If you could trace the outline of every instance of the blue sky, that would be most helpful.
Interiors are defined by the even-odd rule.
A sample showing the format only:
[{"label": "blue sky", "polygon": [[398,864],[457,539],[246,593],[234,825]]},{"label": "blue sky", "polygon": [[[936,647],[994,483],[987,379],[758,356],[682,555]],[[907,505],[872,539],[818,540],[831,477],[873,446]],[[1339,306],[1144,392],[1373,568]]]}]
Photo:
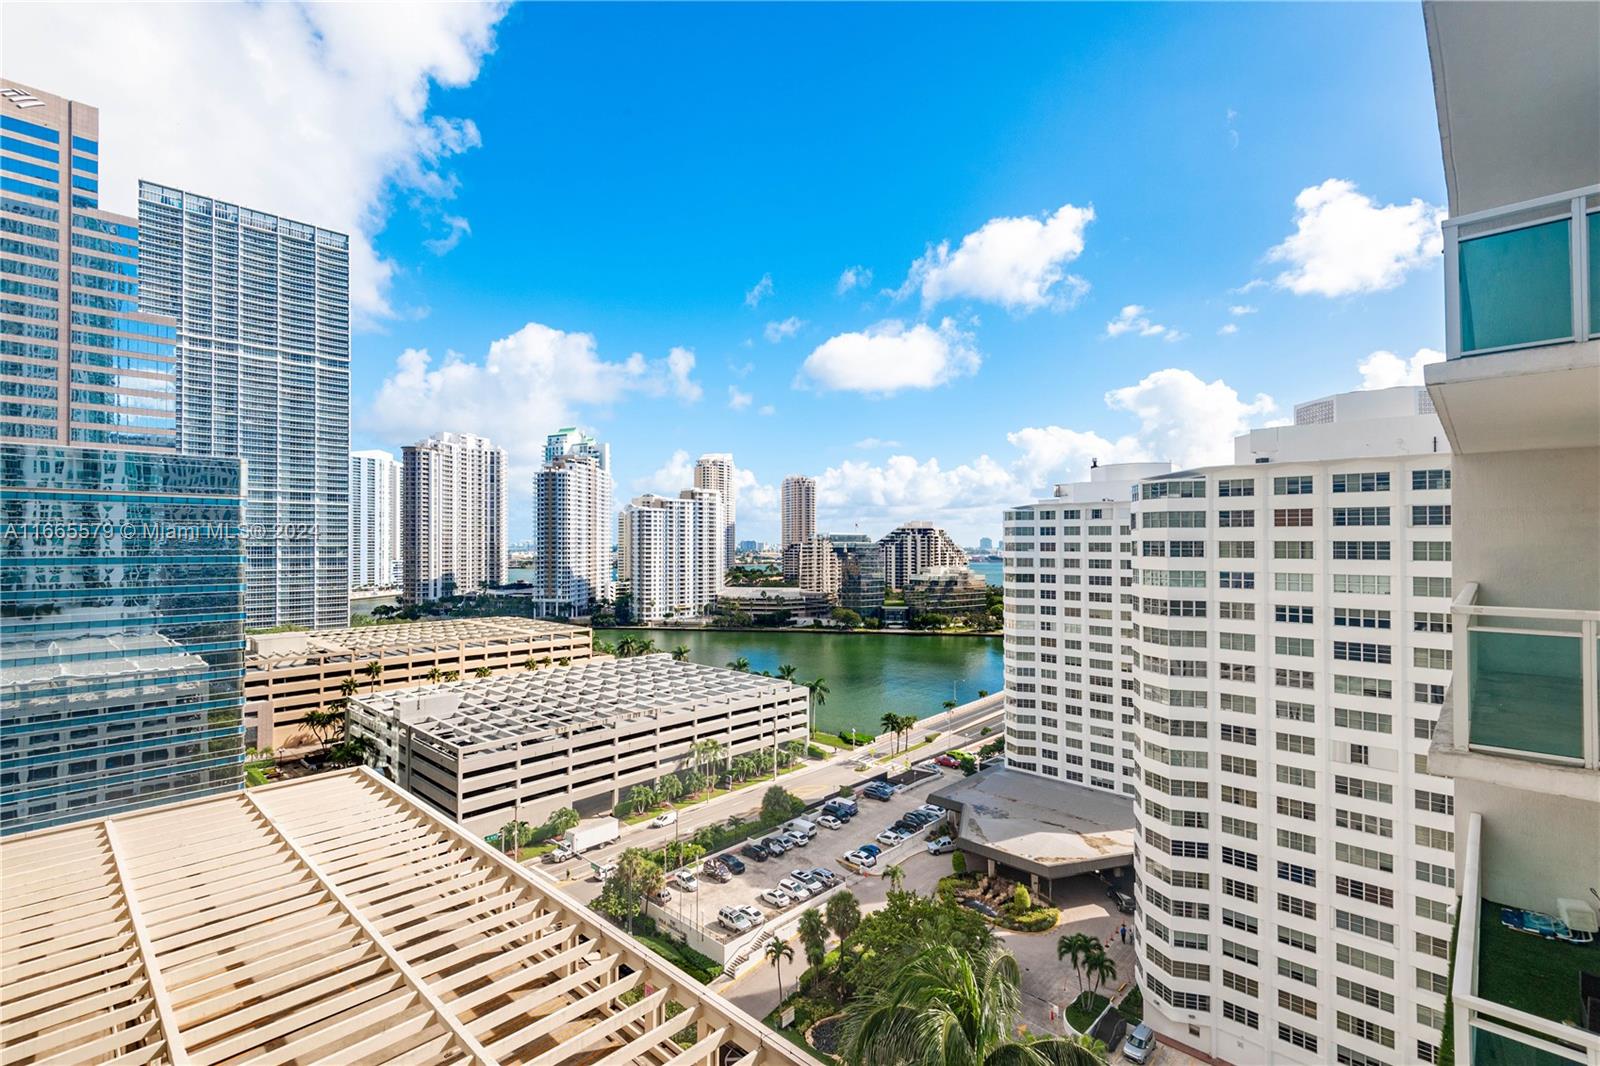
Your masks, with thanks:
[{"label": "blue sky", "polygon": [[[775,485],[789,472],[819,476],[823,528],[881,533],[908,517],[947,522],[964,540],[998,534],[1000,508],[1081,473],[1091,458],[1226,459],[1232,433],[1288,414],[1295,402],[1336,390],[1407,381],[1443,342],[1436,224],[1444,193],[1421,13],[1416,5],[716,5],[468,7],[411,19],[377,59],[360,52],[361,13],[186,12],[174,48],[208,43],[239,87],[231,119],[255,123],[265,146],[242,145],[233,166],[205,157],[210,118],[192,115],[164,132],[180,144],[132,162],[244,201],[360,234],[353,409],[356,445],[394,447],[442,428],[483,432],[513,452],[512,539],[527,537],[527,476],[543,434],[571,420],[611,441],[619,497],[682,486],[686,458],[726,450],[749,472],[740,502],[741,536],[776,535]],[[151,109],[120,99],[113,75],[60,56],[15,76],[103,106],[102,124],[163,133]],[[286,102],[274,78],[293,77],[310,102]],[[141,89],[158,101],[204,71]],[[311,144],[317,158],[294,170],[277,160]],[[840,292],[847,267],[872,280]]]}]

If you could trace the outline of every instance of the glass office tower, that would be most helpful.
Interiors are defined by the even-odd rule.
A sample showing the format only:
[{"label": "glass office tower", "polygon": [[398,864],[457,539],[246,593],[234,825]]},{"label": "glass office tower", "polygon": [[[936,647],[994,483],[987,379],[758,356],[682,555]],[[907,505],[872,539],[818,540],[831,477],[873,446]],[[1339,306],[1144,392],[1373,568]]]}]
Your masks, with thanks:
[{"label": "glass office tower", "polygon": [[139,309],[139,233],[135,220],[98,209],[98,113],[91,107],[7,81],[0,83],[0,833],[11,833],[242,785],[243,554],[240,546],[241,488],[238,459],[185,458],[176,450],[174,321]]},{"label": "glass office tower", "polygon": [[142,181],[139,192],[142,270],[141,307],[177,319],[178,447],[187,454],[242,457],[247,478],[246,521],[249,529],[246,610],[253,629],[289,624],[310,628],[344,627],[349,617],[350,335],[348,236],[197,194]]}]

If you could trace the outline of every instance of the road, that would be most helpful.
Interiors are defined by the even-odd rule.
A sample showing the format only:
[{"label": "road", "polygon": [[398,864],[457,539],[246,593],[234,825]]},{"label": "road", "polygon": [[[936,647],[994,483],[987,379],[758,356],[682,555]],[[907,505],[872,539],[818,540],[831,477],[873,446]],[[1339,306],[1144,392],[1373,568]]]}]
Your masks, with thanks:
[{"label": "road", "polygon": [[[762,795],[773,782],[768,778],[711,800],[680,809],[677,825],[654,829],[645,824],[623,827],[621,840],[616,844],[591,852],[556,869],[544,866],[544,872],[563,878],[562,888],[586,904],[599,895],[600,884],[589,877],[589,862],[611,861],[627,847],[656,848],[709,824],[720,823],[734,815],[752,817],[759,812]],[[911,761],[922,761],[950,750],[984,743],[999,731],[1003,714],[1003,695],[994,694],[920,721],[910,734]],[[883,764],[865,772],[854,765],[863,757],[883,758],[889,754],[889,741],[884,739],[851,752],[841,752],[792,773],[780,775],[776,783],[811,804],[836,794],[842,785],[857,786],[889,768]],[[916,748],[931,732],[940,734],[931,744]],[[982,731],[986,725],[991,729],[986,736]]]}]

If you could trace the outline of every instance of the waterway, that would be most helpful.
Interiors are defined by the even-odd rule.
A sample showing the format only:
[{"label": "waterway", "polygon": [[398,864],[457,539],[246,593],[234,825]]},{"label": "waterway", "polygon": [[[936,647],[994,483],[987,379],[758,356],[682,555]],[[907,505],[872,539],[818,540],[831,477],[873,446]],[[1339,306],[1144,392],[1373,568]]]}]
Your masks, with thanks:
[{"label": "waterway", "polygon": [[996,692],[1002,689],[1002,650],[1000,637],[817,633],[632,630],[596,630],[595,639],[614,643],[626,636],[649,637],[662,652],[683,645],[689,648],[689,660],[719,667],[742,656],[748,659],[752,670],[776,673],[781,664],[795,665],[800,682],[823,677],[829,690],[824,704],[815,711],[815,725],[824,730],[857,729],[877,734],[880,715],[889,711],[923,717],[942,711],[945,699],[965,703],[978,697],[980,691]]}]

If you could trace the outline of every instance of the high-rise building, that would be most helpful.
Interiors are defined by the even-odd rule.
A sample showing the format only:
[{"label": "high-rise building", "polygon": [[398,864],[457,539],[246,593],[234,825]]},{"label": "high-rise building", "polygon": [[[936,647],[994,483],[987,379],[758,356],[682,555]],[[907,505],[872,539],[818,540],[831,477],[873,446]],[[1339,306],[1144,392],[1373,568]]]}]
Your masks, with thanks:
[{"label": "high-rise building", "polygon": [[724,565],[731,565],[736,549],[736,526],[737,474],[732,455],[728,453],[713,453],[700,456],[695,465],[693,473],[693,488],[714,491],[721,496],[724,526]]},{"label": "high-rise building", "polygon": [[902,589],[909,577],[922,571],[938,567],[967,566],[968,558],[944,530],[924,521],[905,522],[878,542],[884,558],[884,581],[890,589]]},{"label": "high-rise building", "polygon": [[1006,510],[1003,553],[1004,669],[1010,767],[1113,793],[1137,794],[1137,703],[1125,684],[1136,659],[1129,628],[1135,604],[1136,554],[1131,537],[1131,492],[1140,479],[1170,472],[1169,463],[1128,463],[1093,467],[1089,481],[1057,485],[1052,498]]},{"label": "high-rise building", "polygon": [[507,567],[507,518],[506,453],[477,435],[443,432],[403,449],[402,504],[403,595],[417,602],[469,594],[505,583]]},{"label": "high-rise building", "polygon": [[711,490],[685,489],[675,498],[647,495],[635,498],[619,513],[620,582],[629,595],[631,615],[635,622],[654,623],[677,617],[692,617],[702,614],[713,605],[722,588],[725,569],[725,543],[721,493]]},{"label": "high-rise building", "polygon": [[180,449],[187,454],[243,458],[246,475],[247,621],[252,628],[291,624],[309,628],[344,626],[349,614],[350,313],[348,236],[202,195],[141,180],[139,192],[141,307],[176,319],[178,437]]},{"label": "high-rise building", "polygon": [[815,538],[817,530],[816,509],[816,480],[802,475],[791,475],[783,478],[781,492],[781,534],[780,549]]},{"label": "high-rise building", "polygon": [[[1427,385],[1454,454],[1453,601],[1443,612],[1455,668],[1426,754],[1428,770],[1454,779],[1454,856],[1454,958],[1432,960],[1426,978],[1442,995],[1448,974],[1456,1065],[1600,1063],[1600,991],[1595,946],[1569,943],[1596,935],[1600,885],[1600,343],[1600,4],[1427,4],[1422,7],[1432,68],[1449,211],[1443,227],[1445,361],[1426,367]],[[1422,1048],[1400,1043],[1392,1057],[1421,1057]]]},{"label": "high-rise building", "polygon": [[[1227,1062],[1433,1061],[1441,1040],[1454,856],[1451,783],[1428,772],[1425,752],[1451,672],[1452,457],[1428,395],[1417,387],[1345,394],[1301,405],[1292,426],[1253,431],[1235,441],[1235,464],[1142,478],[1132,491],[1129,540],[1131,620],[1118,628],[1134,646],[1126,686],[1103,697],[1133,695],[1137,711],[1138,925],[1136,943],[1146,1022],[1166,1038]],[[1049,765],[1041,716],[1038,770]]]},{"label": "high-rise building", "polygon": [[177,455],[174,409],[174,320],[138,309],[142,267],[138,228],[132,219],[98,210],[98,115],[94,108],[7,81],[0,84],[0,265],[5,297],[0,304],[0,383],[4,420],[0,422],[0,833],[8,834],[241,787],[243,752],[241,713],[243,567],[239,461]]},{"label": "high-rise building", "polygon": [[613,484],[609,463],[609,447],[573,428],[565,428],[547,437],[544,466],[533,480],[534,549],[533,568],[535,594],[551,613],[563,616],[587,613],[596,603],[612,599]]},{"label": "high-rise building", "polygon": [[994,543],[992,538],[986,536],[979,539],[978,547],[980,551],[987,552],[994,550]]},{"label": "high-rise building", "polygon": [[402,578],[400,529],[402,464],[389,453],[379,450],[353,452],[350,458],[349,490],[350,508],[350,583],[351,589],[384,589],[398,587]]},{"label": "high-rise building", "polygon": [[882,615],[885,597],[884,555],[878,543],[863,534],[831,534],[826,538],[833,546],[839,567],[838,601],[841,607],[855,611],[865,617],[874,617]]},{"label": "high-rise building", "polygon": [[795,583],[799,589],[835,597],[839,594],[841,581],[841,568],[839,555],[830,539],[812,537],[786,548],[785,560],[793,559],[795,571]]}]

